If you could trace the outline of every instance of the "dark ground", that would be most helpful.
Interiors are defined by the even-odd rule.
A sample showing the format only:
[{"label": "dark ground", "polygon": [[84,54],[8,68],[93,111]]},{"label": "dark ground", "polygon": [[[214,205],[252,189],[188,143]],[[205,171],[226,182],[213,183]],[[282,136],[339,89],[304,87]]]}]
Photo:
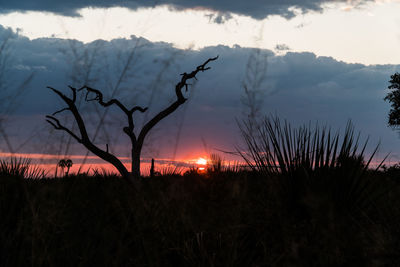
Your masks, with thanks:
[{"label": "dark ground", "polygon": [[361,182],[343,169],[309,174],[299,173],[292,177],[267,177],[255,172],[227,171],[216,171],[201,175],[193,171],[184,176],[170,175],[141,179],[141,191],[137,191],[124,180],[111,176],[76,176],[53,179],[29,179],[4,174],[0,175],[0,266],[7,266],[338,266],[400,266],[400,179],[399,168],[394,167],[383,171],[368,171],[362,175]]}]

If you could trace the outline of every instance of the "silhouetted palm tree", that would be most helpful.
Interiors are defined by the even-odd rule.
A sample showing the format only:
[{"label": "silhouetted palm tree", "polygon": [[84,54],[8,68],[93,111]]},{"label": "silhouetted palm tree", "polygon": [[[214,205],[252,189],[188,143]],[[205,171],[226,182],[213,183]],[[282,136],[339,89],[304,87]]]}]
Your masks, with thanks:
[{"label": "silhouetted palm tree", "polygon": [[62,168],[63,172],[65,167],[67,168],[66,174],[64,175],[68,176],[70,168],[71,168],[73,164],[72,160],[68,159],[62,159],[58,162],[58,166]]}]

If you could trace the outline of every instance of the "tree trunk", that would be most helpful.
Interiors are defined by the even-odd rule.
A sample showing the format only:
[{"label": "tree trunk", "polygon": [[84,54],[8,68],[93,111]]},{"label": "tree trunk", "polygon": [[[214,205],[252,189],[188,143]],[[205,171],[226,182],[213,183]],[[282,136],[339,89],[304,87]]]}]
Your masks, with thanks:
[{"label": "tree trunk", "polygon": [[154,176],[154,158],[152,158],[151,162],[150,177],[153,178]]},{"label": "tree trunk", "polygon": [[132,150],[132,162],[131,171],[133,178],[140,178],[140,161],[141,147],[134,147]]}]

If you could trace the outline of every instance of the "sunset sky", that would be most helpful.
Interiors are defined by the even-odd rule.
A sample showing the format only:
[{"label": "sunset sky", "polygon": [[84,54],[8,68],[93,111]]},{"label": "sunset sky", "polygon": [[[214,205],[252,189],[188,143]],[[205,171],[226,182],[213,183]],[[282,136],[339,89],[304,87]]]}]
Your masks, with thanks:
[{"label": "sunset sky", "polygon": [[[391,151],[388,163],[400,162],[400,135],[386,125],[390,104],[383,101],[391,74],[400,71],[400,1],[390,0],[347,1],[335,0],[255,0],[205,1],[181,0],[145,1],[73,0],[69,1],[31,0],[8,1],[0,0],[0,44],[7,40],[7,46],[0,52],[0,98],[4,104],[0,105],[2,133],[0,137],[0,157],[13,153],[42,155],[75,155],[77,163],[87,151],[72,140],[68,146],[68,136],[47,124],[44,116],[63,108],[63,103],[45,86],[51,86],[68,93],[68,85],[79,87],[85,84],[103,91],[106,96],[120,98],[127,106],[136,105],[149,106],[149,114],[135,117],[138,128],[154,114],[173,100],[175,84],[180,80],[180,73],[192,71],[208,58],[219,55],[219,60],[210,63],[211,69],[198,75],[198,80],[186,94],[189,100],[156,128],[148,138],[143,155],[145,159],[155,158],[167,162],[171,160],[196,162],[199,158],[218,152],[224,158],[235,160],[231,156],[217,151],[232,151],[242,146],[237,122],[245,118],[248,111],[243,84],[251,84],[248,70],[257,64],[265,67],[264,78],[258,87],[253,89],[257,97],[261,115],[275,114],[297,126],[308,122],[331,126],[334,131],[344,129],[348,120],[352,121],[364,141],[368,136],[371,150],[380,140],[381,147],[377,157],[383,157]],[[129,156],[128,140],[121,130],[126,123],[124,116],[112,108],[105,118],[105,126],[96,133],[99,115],[105,110],[94,103],[85,103],[81,108],[96,144],[102,146],[109,142],[111,151],[124,158]],[[57,116],[67,125],[72,125],[71,117],[67,113]],[[54,164],[54,157],[49,156],[41,163]],[[88,163],[101,163],[89,153]],[[13,95],[22,90],[16,99]]]}]

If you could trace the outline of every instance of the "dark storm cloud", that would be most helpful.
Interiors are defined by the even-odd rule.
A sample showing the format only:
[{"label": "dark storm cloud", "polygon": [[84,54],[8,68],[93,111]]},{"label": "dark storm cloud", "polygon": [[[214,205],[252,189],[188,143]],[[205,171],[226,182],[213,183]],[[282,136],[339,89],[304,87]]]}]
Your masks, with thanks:
[{"label": "dark storm cloud", "polygon": [[[67,85],[80,86],[84,83],[104,91],[106,96],[117,83],[125,62],[133,48],[136,47],[133,63],[121,85],[117,97],[128,105],[141,105],[146,106],[151,102],[149,112],[154,114],[174,99],[174,87],[183,72],[192,70],[208,58],[219,55],[219,59],[211,64],[211,69],[198,75],[198,82],[186,93],[189,101],[175,113],[160,124],[159,139],[170,152],[178,126],[183,124],[180,143],[183,147],[202,146],[202,139],[207,140],[208,146],[224,149],[231,148],[240,139],[235,118],[242,119],[247,107],[241,101],[244,94],[243,85],[249,56],[256,53],[254,49],[222,46],[207,47],[199,51],[179,50],[166,43],[152,43],[144,39],[137,38],[100,41],[84,44],[78,41],[49,38],[31,40],[15,34],[12,43],[13,52],[10,79],[17,80],[34,70],[35,76],[17,110],[17,115],[26,120],[25,129],[29,124],[47,126],[43,116],[61,108],[63,103],[45,87],[52,86],[68,92]],[[282,56],[276,55],[272,51],[262,50],[268,57],[267,77],[261,87],[261,114],[276,114],[297,125],[311,121],[331,126],[335,129],[343,127],[350,118],[364,135],[370,134],[372,143],[382,138],[382,150],[400,150],[397,134],[386,127],[386,122],[389,105],[383,101],[390,76],[396,71],[400,71],[400,66],[390,65],[367,66],[360,64],[349,64],[330,57],[319,57],[312,53],[300,53],[290,52]],[[114,110],[108,122],[117,123],[122,114]],[[15,137],[28,131],[20,132],[16,126],[14,133]],[[9,31],[0,27],[0,36]],[[138,115],[139,126],[144,118]],[[29,119],[32,115],[43,120]]]},{"label": "dark storm cloud", "polygon": [[[142,7],[152,7],[158,5],[168,5],[173,8],[178,9],[198,8],[209,9],[219,12],[220,15],[216,17],[215,22],[220,23],[225,19],[230,17],[225,14],[234,13],[250,16],[257,19],[261,19],[271,15],[279,15],[289,19],[295,15],[291,8],[294,7],[301,10],[304,13],[311,11],[322,11],[322,5],[326,3],[335,2],[349,2],[346,0],[250,0],[246,1],[236,0],[217,0],[205,0],[201,1],[195,0],[164,0],[158,1],[136,0],[79,0],[60,1],[48,0],[20,0],[16,1],[0,0],[0,12],[21,11],[27,11],[31,10],[38,11],[45,11],[57,13],[69,16],[77,15],[77,10],[86,7],[100,7],[105,8],[119,6],[134,9]],[[370,0],[363,0],[361,3],[372,1]]]}]

